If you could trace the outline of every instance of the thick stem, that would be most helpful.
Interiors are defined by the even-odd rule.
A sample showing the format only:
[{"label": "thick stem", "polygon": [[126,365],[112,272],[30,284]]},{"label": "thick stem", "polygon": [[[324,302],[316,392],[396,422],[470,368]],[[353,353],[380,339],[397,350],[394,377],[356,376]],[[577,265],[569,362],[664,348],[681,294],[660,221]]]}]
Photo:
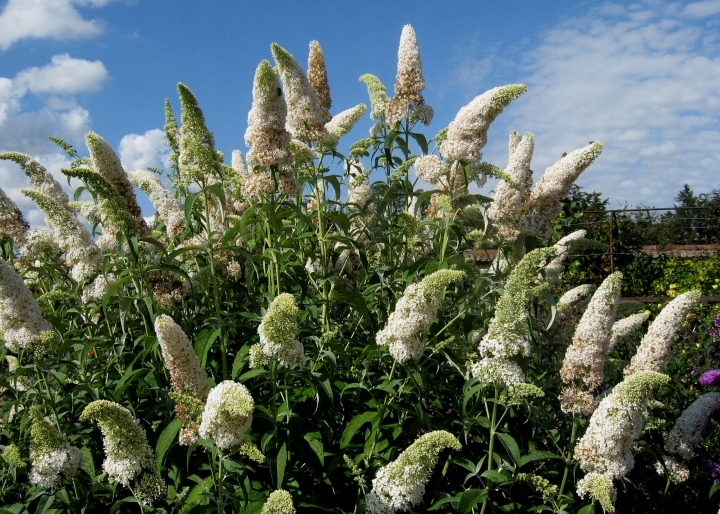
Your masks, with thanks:
[{"label": "thick stem", "polygon": [[[492,471],[493,463],[494,448],[495,438],[495,434],[497,426],[497,409],[499,394],[499,389],[496,385],[490,425],[490,433],[488,453],[488,471]],[[489,498],[490,488],[492,485],[492,480],[488,478],[486,489],[487,495],[482,505],[481,514],[484,514],[488,504]]]},{"label": "thick stem", "polygon": [[573,421],[571,433],[570,443],[567,454],[565,458],[565,467],[563,477],[558,493],[558,498],[561,497],[564,491],[569,473],[570,465],[572,461],[573,449],[577,431],[577,421],[575,416],[573,416]]}]

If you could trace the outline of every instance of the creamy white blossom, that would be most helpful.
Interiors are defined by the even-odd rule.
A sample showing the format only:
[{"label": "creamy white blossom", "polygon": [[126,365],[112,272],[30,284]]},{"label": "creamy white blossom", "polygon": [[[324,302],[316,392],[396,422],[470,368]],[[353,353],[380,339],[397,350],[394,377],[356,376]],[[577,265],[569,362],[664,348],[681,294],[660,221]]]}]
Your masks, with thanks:
[{"label": "creamy white blossom", "polygon": [[30,455],[32,462],[29,478],[31,483],[45,489],[54,489],[60,485],[63,480],[73,477],[83,463],[84,456],[78,448],[70,445],[67,437],[57,428],[42,416],[38,407],[34,406],[30,409],[31,425],[31,436]]},{"label": "creamy white blossom", "polygon": [[426,105],[422,95],[425,85],[416,33],[410,24],[404,26],[401,35],[398,53],[398,60],[396,80],[394,89],[395,93],[386,110],[386,117],[388,125],[393,125],[405,118],[415,121],[419,121],[428,126],[433,116],[432,108]]},{"label": "creamy white blossom", "polygon": [[318,41],[311,41],[309,45],[309,50],[307,74],[308,80],[316,94],[319,104],[323,111],[323,118],[325,122],[329,121],[332,117],[329,111],[332,105],[331,95],[324,55],[321,47]]},{"label": "creamy white blossom", "polygon": [[250,426],[252,422],[252,412],[254,408],[254,402],[248,390],[244,385],[230,381],[223,381],[212,389],[208,395],[199,430],[200,437],[213,439],[218,447],[225,449],[237,447],[244,441],[244,433]]},{"label": "creamy white blossom", "polygon": [[296,510],[293,504],[292,497],[289,492],[281,489],[272,492],[269,496],[266,502],[262,507],[261,514],[295,514]]},{"label": "creamy white blossom", "polygon": [[459,160],[469,163],[478,161],[481,157],[480,152],[487,142],[487,133],[489,126],[507,105],[526,91],[526,86],[521,84],[513,84],[492,89],[477,97],[467,105],[460,110],[448,128],[447,137],[440,147],[441,154],[449,160]]},{"label": "creamy white blossom", "polygon": [[12,239],[15,246],[18,247],[24,240],[29,228],[29,224],[24,218],[21,211],[17,206],[5,193],[1,188],[0,190],[0,236],[8,237]]},{"label": "creamy white blossom", "polygon": [[518,226],[522,217],[525,213],[526,203],[530,195],[530,190],[532,186],[532,171],[530,167],[534,149],[534,134],[528,132],[521,138],[517,132],[511,132],[510,137],[510,154],[508,164],[505,170],[506,175],[512,180],[512,184],[506,180],[500,180],[497,185],[491,206],[488,210],[488,217],[497,223],[500,234],[507,238],[515,238],[518,233]]},{"label": "creamy white blossom", "polygon": [[391,356],[401,363],[406,361],[419,359],[424,349],[419,337],[423,333],[428,331],[437,313],[443,291],[448,285],[459,280],[464,276],[464,272],[446,269],[439,270],[424,278],[420,283],[409,285],[391,313],[385,327],[377,333],[376,341],[379,346],[387,346]]},{"label": "creamy white blossom", "polygon": [[354,126],[363,116],[367,108],[365,104],[359,104],[359,105],[341,112],[333,117],[325,126],[327,133],[324,143],[329,146],[335,147],[340,139],[351,131]]},{"label": "creamy white blossom", "polygon": [[535,186],[526,203],[526,209],[528,213],[521,221],[518,229],[522,232],[540,237],[549,237],[552,233],[552,222],[562,210],[561,199],[567,195],[572,185],[577,178],[602,152],[603,144],[599,142],[593,142],[582,148],[575,150],[565,155],[557,162],[548,168]]},{"label": "creamy white blossom", "polygon": [[274,42],[271,46],[271,51],[278,66],[281,80],[284,87],[287,105],[287,114],[286,127],[293,137],[305,141],[314,141],[319,142],[324,140],[326,136],[324,111],[318,100],[316,93],[305,74],[292,55]]},{"label": "creamy white blossom", "polygon": [[629,365],[624,371],[626,377],[643,370],[661,371],[668,358],[676,332],[688,312],[699,299],[701,292],[696,290],[687,292],[674,299],[665,306],[649,327]]},{"label": "creamy white blossom", "polygon": [[[111,481],[127,486],[134,482],[136,491],[139,485],[144,484],[143,491],[148,493],[142,495],[141,499],[145,504],[164,494],[165,488],[155,469],[155,461],[153,452],[147,441],[147,435],[128,409],[116,403],[105,400],[96,400],[87,405],[80,417],[80,421],[89,421],[97,423],[103,435],[103,441],[106,458],[103,464],[103,468]],[[147,487],[150,483],[154,487]]]},{"label": "creamy white blossom", "polygon": [[683,411],[670,432],[666,440],[665,448],[669,453],[678,455],[687,461],[695,455],[694,448],[702,441],[702,431],[712,413],[720,409],[720,392],[710,392],[702,395]]},{"label": "creamy white blossom", "polygon": [[258,328],[258,333],[260,337],[260,344],[263,351],[267,356],[276,359],[286,367],[303,366],[305,362],[305,358],[303,345],[295,338],[298,330],[297,317],[299,311],[293,296],[287,292],[277,296],[271,303]]},{"label": "creamy white blossom", "polygon": [[613,324],[611,336],[608,346],[608,354],[612,352],[619,341],[626,337],[634,330],[640,327],[649,317],[649,312],[643,312],[634,314],[617,321]]},{"label": "creamy white blossom", "polygon": [[420,157],[413,163],[416,171],[417,177],[424,181],[435,184],[439,179],[447,174],[449,168],[445,162],[435,155],[426,155]]},{"label": "creamy white blossom", "polygon": [[16,352],[21,348],[29,350],[42,344],[44,334],[55,334],[55,330],[50,323],[43,318],[39,305],[19,274],[4,260],[0,258],[0,329],[4,334],[5,345],[12,351]]},{"label": "creamy white blossom", "polygon": [[186,224],[184,210],[178,199],[173,196],[165,187],[157,176],[147,171],[135,170],[128,174],[131,183],[147,194],[150,200],[157,211],[161,219],[165,222],[167,233],[170,237],[176,237],[185,231]]},{"label": "creamy white blossom", "polygon": [[178,393],[190,395],[202,401],[206,400],[210,390],[206,374],[200,363],[199,359],[186,335],[182,329],[170,316],[161,315],[156,318],[154,325],[166,367],[170,375],[172,387]]},{"label": "creamy white blossom", "polygon": [[690,475],[690,471],[686,465],[682,462],[678,461],[673,458],[663,454],[662,462],[658,461],[655,465],[656,472],[661,476],[665,476],[667,470],[671,481],[676,484],[684,482],[688,480]]},{"label": "creamy white blossom", "polygon": [[250,149],[247,154],[247,161],[250,168],[257,166],[285,165],[291,162],[292,158],[288,148],[292,136],[285,128],[287,117],[287,106],[280,87],[280,80],[269,61],[263,60],[259,65],[256,71],[253,84],[253,101],[251,109],[248,115],[248,126],[245,133],[245,143]]}]

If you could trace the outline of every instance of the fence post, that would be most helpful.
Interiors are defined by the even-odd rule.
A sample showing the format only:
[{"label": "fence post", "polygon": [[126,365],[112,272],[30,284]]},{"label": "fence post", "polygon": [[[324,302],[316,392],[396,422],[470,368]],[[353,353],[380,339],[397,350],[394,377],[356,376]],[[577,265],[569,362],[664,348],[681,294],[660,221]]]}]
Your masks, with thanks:
[{"label": "fence post", "polygon": [[610,218],[609,241],[609,250],[610,270],[612,274],[614,271],[614,266],[613,243],[613,234],[615,222],[615,211],[611,209],[610,214]]}]

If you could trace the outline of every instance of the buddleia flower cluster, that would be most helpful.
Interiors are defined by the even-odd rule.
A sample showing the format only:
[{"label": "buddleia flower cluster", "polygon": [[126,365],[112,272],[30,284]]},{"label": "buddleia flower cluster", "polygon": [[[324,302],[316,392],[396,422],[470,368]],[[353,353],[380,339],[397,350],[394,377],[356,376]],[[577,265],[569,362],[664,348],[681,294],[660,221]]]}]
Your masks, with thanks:
[{"label": "buddleia flower cluster", "polygon": [[365,104],[359,104],[354,107],[341,112],[333,117],[325,126],[327,135],[323,143],[328,146],[334,148],[342,137],[349,133],[354,126],[363,116],[367,108]]},{"label": "buddleia flower cluster", "polygon": [[560,397],[562,410],[567,413],[590,414],[595,406],[592,392],[603,382],[605,362],[609,353],[609,345],[621,289],[622,273],[616,272],[607,277],[594,294],[575,331],[572,343],[566,352],[560,374],[564,387]]},{"label": "buddleia flower cluster", "polygon": [[320,104],[316,93],[307,77],[293,56],[278,44],[274,43],[271,46],[271,51],[278,67],[286,98],[287,108],[287,116],[286,127],[295,139],[305,142],[311,141],[320,142],[326,138],[325,119],[325,112]]},{"label": "buddleia flower cluster", "polygon": [[559,281],[561,275],[565,269],[563,264],[569,256],[571,246],[576,242],[584,239],[587,233],[586,230],[581,229],[573,232],[562,238],[553,245],[557,250],[557,254],[555,258],[548,263],[545,268],[546,279],[551,283],[555,283]]},{"label": "buddleia flower cluster", "polygon": [[695,456],[694,448],[701,442],[703,435],[703,430],[707,423],[710,416],[720,408],[720,392],[710,392],[702,395],[683,411],[670,432],[667,437],[665,447],[668,452],[679,456],[685,460],[689,460]]},{"label": "buddleia flower cluster", "polygon": [[76,213],[70,205],[68,196],[50,173],[39,163],[27,155],[16,152],[8,152],[0,154],[0,159],[10,160],[18,164],[23,170],[34,189],[23,189],[22,193],[32,199],[44,213],[48,226],[54,231],[56,244],[65,254],[65,263],[71,270],[71,277],[81,283],[90,282],[97,274],[101,264],[101,254],[87,230],[77,218]]},{"label": "buddleia flower cluster", "polygon": [[388,125],[392,126],[407,118],[410,123],[419,121],[425,125],[429,125],[434,115],[433,109],[425,103],[422,93],[425,85],[416,34],[412,26],[408,24],[403,27],[400,40],[396,80],[394,90],[395,94],[386,109],[385,115]]},{"label": "buddleia flower cluster", "polygon": [[291,494],[284,490],[280,489],[272,492],[269,496],[262,508],[261,514],[295,514],[296,510],[294,507]]},{"label": "buddleia flower cluster", "polygon": [[260,337],[260,343],[251,347],[251,357],[255,356],[252,365],[262,365],[269,359],[276,359],[286,367],[304,366],[305,358],[303,345],[295,338],[298,330],[297,317],[299,310],[292,294],[284,293],[277,296],[270,304],[258,328],[258,333]]},{"label": "buddleia flower cluster", "polygon": [[472,375],[482,382],[508,386],[518,382],[524,382],[526,377],[514,359],[518,356],[528,356],[531,352],[527,310],[537,291],[539,272],[549,259],[555,256],[556,248],[540,248],[527,253],[509,275],[504,291],[496,306],[495,314],[488,327],[488,331],[480,342],[478,350],[482,359],[472,366]]},{"label": "buddleia flower cluster", "polygon": [[[245,143],[250,149],[247,155],[248,165],[252,168],[256,166],[280,166],[290,163],[293,158],[288,149],[291,138],[291,134],[285,128],[287,116],[287,105],[281,93],[280,80],[269,61],[263,60],[259,65],[255,73],[253,85],[253,101],[251,109],[248,115],[248,124],[245,134]],[[269,187],[258,188],[254,186],[253,194],[260,190],[265,190]],[[245,179],[250,181],[251,173]],[[247,194],[243,189],[244,196],[253,196]]]},{"label": "buddleia flower cluster", "polygon": [[183,208],[178,199],[173,196],[165,187],[157,176],[147,171],[135,170],[128,174],[131,183],[147,194],[150,200],[157,211],[159,216],[164,222],[166,227],[167,235],[171,237],[176,237],[184,233],[186,226],[185,214]]},{"label": "buddleia flower cluster", "polygon": [[323,109],[323,119],[325,123],[329,122],[332,118],[330,111],[332,104],[331,95],[324,55],[321,47],[318,41],[311,41],[309,45],[309,52],[307,72],[308,80],[316,94],[319,106]]},{"label": "buddleia flower cluster", "polygon": [[651,324],[641,342],[636,353],[632,358],[630,363],[623,372],[626,377],[643,370],[661,371],[668,358],[676,332],[688,312],[699,299],[701,294],[697,289],[685,293],[674,299],[666,305]]},{"label": "buddleia flower cluster", "polygon": [[45,489],[55,489],[66,479],[73,477],[81,467],[84,459],[83,453],[76,447],[70,445],[67,437],[56,427],[43,417],[41,410],[37,405],[30,408],[31,426],[30,436],[31,434],[30,456],[32,463],[29,478],[31,483]]},{"label": "buddleia flower cluster", "polygon": [[[390,101],[386,91],[386,87],[382,83],[379,78],[371,74],[364,74],[358,79],[362,82],[366,84],[371,104],[370,118],[377,121],[370,130],[370,134],[374,137],[379,135],[383,129],[388,129],[385,121],[386,115],[386,111]],[[374,141],[370,137],[369,142]]]},{"label": "buddleia flower cluster", "polygon": [[4,260],[0,258],[0,327],[6,347],[15,353],[21,349],[34,350],[36,354],[51,353],[59,344],[59,336],[50,323],[43,318],[40,307],[20,275]]},{"label": "buddleia flower cluster", "polygon": [[670,377],[653,371],[638,371],[614,387],[611,393],[602,400],[592,415],[586,432],[575,447],[574,456],[587,475],[577,483],[578,495],[583,496],[589,494],[594,500],[598,500],[606,511],[611,511],[615,495],[615,491],[612,481],[626,475],[634,467],[633,447],[637,438],[643,429],[650,396],[660,387],[669,383]]},{"label": "buddleia flower cluster", "polygon": [[207,376],[190,342],[180,326],[176,324],[172,318],[166,315],[159,315],[155,321],[155,329],[165,363],[169,373],[173,390],[176,395],[174,399],[175,403],[176,414],[181,423],[182,427],[179,438],[181,444],[189,445],[198,440],[198,431],[200,420],[200,414],[210,391]]},{"label": "buddleia flower cluster", "polygon": [[96,400],[87,405],[80,417],[80,421],[95,422],[101,430],[106,458],[102,466],[111,481],[126,486],[132,485],[133,491],[141,502],[149,504],[155,499],[162,497],[166,491],[166,486],[155,470],[155,461],[152,450],[147,441],[146,433],[128,409],[116,403],[105,400]]},{"label": "buddleia flower cluster", "polygon": [[580,149],[564,154],[561,159],[547,169],[539,181],[531,191],[533,180],[530,165],[534,149],[534,135],[530,132],[521,137],[517,132],[512,132],[510,136],[508,165],[505,171],[506,180],[501,181],[498,185],[488,215],[491,220],[495,221],[502,236],[508,239],[514,239],[520,233],[546,238],[552,235],[552,222],[562,210],[561,199],[567,195],[572,185],[578,177],[602,152],[602,143],[592,142]]},{"label": "buddleia flower cluster", "polygon": [[419,336],[428,331],[437,313],[444,289],[449,285],[460,280],[464,277],[464,272],[446,269],[439,270],[424,278],[420,283],[409,285],[388,319],[386,326],[377,333],[376,341],[379,346],[387,346],[390,355],[400,363],[420,359],[424,349]]},{"label": "buddleia flower cluster", "polygon": [[243,443],[245,431],[251,426],[254,402],[248,390],[244,385],[228,380],[220,383],[210,391],[202,415],[202,421],[199,427],[199,433],[202,438],[213,439],[218,447],[224,449],[237,448]]},{"label": "buddleia flower cluster", "polygon": [[425,486],[438,460],[439,453],[446,448],[461,450],[461,444],[453,435],[445,431],[435,431],[423,435],[399,455],[397,459],[379,470],[373,482],[373,489],[366,497],[366,511],[370,514],[389,514],[400,511],[409,510],[420,503],[425,492]]},{"label": "buddleia flower cluster", "polygon": [[21,211],[17,206],[5,193],[1,188],[0,190],[0,236],[7,237],[13,240],[14,245],[17,247],[23,242],[30,227],[28,223],[24,218]]}]

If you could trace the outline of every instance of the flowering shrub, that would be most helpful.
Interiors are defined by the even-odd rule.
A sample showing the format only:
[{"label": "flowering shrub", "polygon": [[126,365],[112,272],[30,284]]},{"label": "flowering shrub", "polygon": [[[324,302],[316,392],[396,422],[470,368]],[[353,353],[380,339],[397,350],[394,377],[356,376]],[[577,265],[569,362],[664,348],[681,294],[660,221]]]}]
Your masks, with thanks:
[{"label": "flowering shrub", "polygon": [[[521,84],[498,87],[478,96],[431,140],[417,129],[432,122],[433,110],[426,102],[417,35],[409,25],[402,32],[393,98],[377,76],[361,75],[370,95],[371,134],[339,154],[340,143],[368,108],[363,103],[332,115],[330,82],[320,44],[312,41],[307,74],[292,55],[276,43],[256,71],[245,139],[249,153],[233,152],[230,165],[216,149],[197,99],[186,85],[179,84],[180,125],[168,100],[165,131],[172,152],[170,170],[123,170],[115,151],[96,133],[87,134],[88,158],[60,140],[73,162],[63,173],[83,182],[73,202],[42,165],[19,153],[0,154],[23,170],[33,188],[22,191],[45,213],[48,229],[31,229],[10,197],[0,191],[0,324],[2,335],[0,503],[6,512],[237,512],[252,513],[337,512],[594,512],[596,505],[606,511],[645,512],[675,504],[705,509],[718,464],[706,428],[718,403],[717,376],[704,374],[699,386],[672,389],[683,377],[675,337],[700,294],[692,291],[675,299],[645,328],[648,315],[621,301],[622,276],[613,273],[600,287],[563,287],[564,261],[583,231],[552,242],[552,224],[573,181],[603,150],[597,142],[565,155],[532,187],[533,134],[510,134],[509,163],[504,170],[481,159],[491,122],[527,89]],[[501,178],[491,204],[469,190],[473,181],[481,188],[488,176]],[[498,247],[498,259],[488,267],[475,261],[475,248]],[[151,222],[142,218],[136,194],[146,194],[157,211]],[[708,350],[703,370],[709,369],[713,354]]]}]

